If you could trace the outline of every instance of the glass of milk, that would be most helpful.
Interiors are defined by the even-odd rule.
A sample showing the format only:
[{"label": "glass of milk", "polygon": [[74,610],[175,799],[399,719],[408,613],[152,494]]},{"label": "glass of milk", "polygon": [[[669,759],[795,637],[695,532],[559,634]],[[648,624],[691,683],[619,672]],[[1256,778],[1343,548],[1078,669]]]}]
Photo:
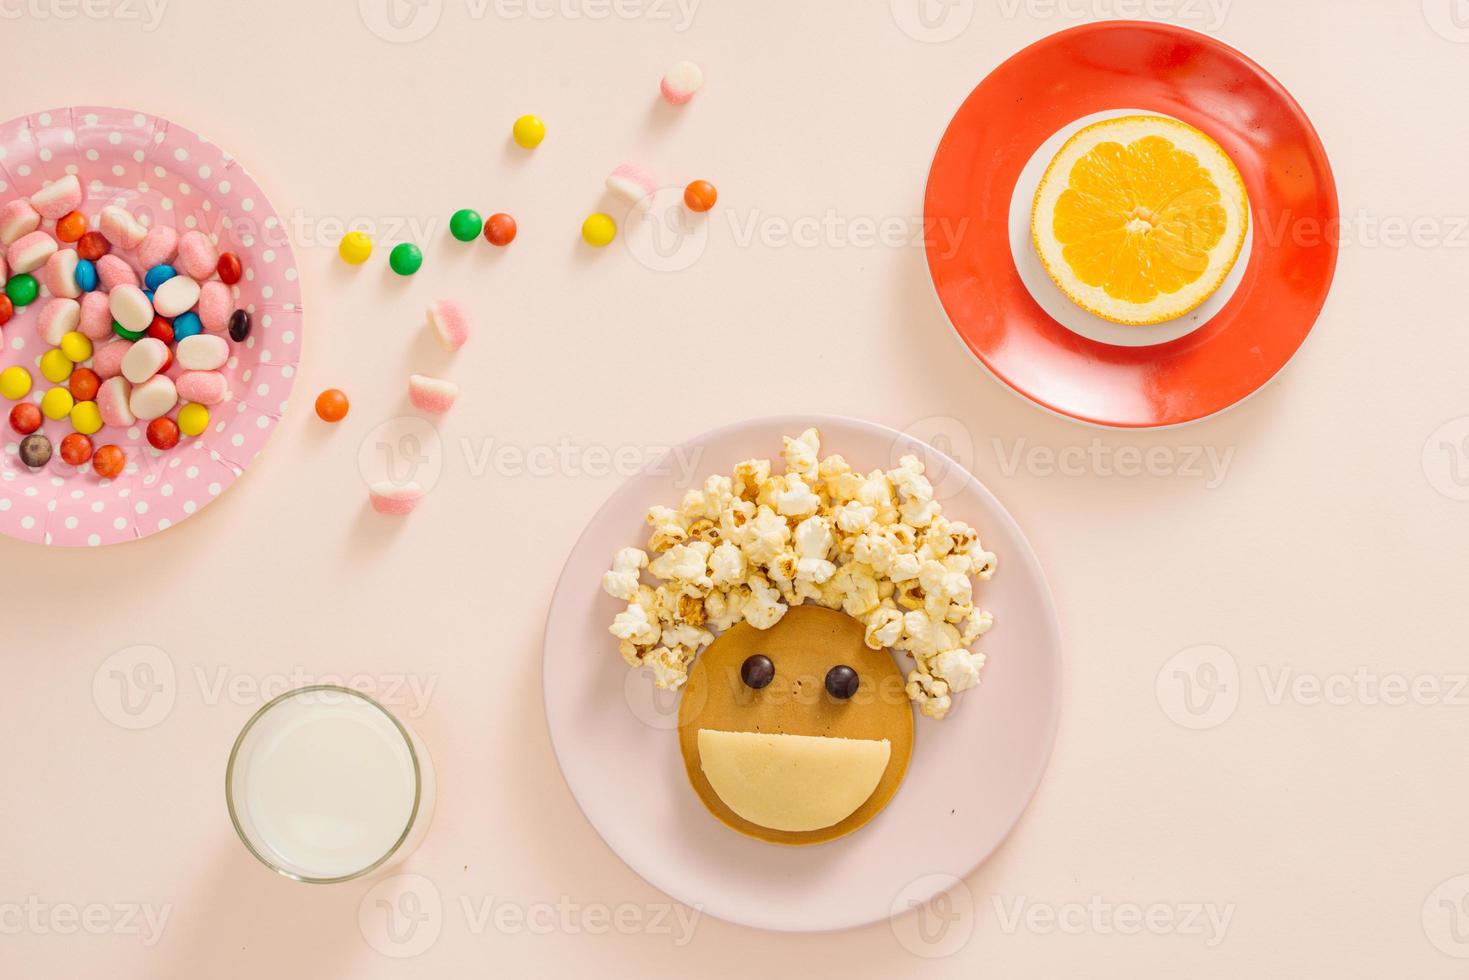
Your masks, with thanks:
[{"label": "glass of milk", "polygon": [[262,863],[281,874],[310,884],[349,881],[408,855],[422,839],[432,816],[435,783],[431,759],[415,733],[376,701],[359,692],[334,685],[316,685],[289,691],[266,704],[247,722],[234,744],[226,772],[226,796],[231,819],[243,843]]}]

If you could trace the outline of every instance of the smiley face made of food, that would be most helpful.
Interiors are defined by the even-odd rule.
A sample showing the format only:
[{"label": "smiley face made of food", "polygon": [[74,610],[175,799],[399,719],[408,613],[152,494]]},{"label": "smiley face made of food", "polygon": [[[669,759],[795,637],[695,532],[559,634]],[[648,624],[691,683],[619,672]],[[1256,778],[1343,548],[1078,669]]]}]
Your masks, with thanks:
[{"label": "smiley face made of food", "polygon": [[872,650],[865,644],[863,624],[840,612],[810,604],[790,608],[776,625],[762,631],[744,622],[724,632],[693,664],[680,702],[679,739],[688,778],[704,804],[721,822],[749,836],[772,843],[813,844],[836,839],[862,827],[889,803],[906,773],[914,738],[912,710],[899,666],[887,650]]}]

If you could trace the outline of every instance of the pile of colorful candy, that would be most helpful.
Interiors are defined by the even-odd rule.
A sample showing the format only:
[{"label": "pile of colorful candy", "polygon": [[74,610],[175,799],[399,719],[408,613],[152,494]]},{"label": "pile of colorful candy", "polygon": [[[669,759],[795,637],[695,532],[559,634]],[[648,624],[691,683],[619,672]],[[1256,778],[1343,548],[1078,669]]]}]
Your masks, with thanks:
[{"label": "pile of colorful candy", "polygon": [[45,466],[53,457],[51,438],[40,431],[44,418],[68,421],[73,431],[60,440],[61,460],[78,468],[90,461],[98,476],[114,479],[126,466],[126,453],[115,444],[93,449],[92,438],[105,425],[124,428],[145,420],[148,443],[161,452],[175,447],[182,436],[199,436],[209,424],[209,407],[229,399],[229,384],[222,370],[230,359],[230,341],[244,342],[252,331],[249,312],[235,308],[232,288],[244,275],[238,256],[219,252],[209,237],[197,229],[180,234],[172,227],[148,227],[115,203],[100,209],[94,231],[79,209],[84,197],[78,176],[69,173],[27,198],[0,206],[0,280],[8,276],[0,306],[0,326],[47,294],[37,313],[36,332],[49,347],[37,360],[38,371],[52,386],[32,402],[33,377],[27,368],[16,364],[0,372],[0,395],[17,403],[9,413],[10,428],[25,437],[18,448],[21,461],[33,469]]}]

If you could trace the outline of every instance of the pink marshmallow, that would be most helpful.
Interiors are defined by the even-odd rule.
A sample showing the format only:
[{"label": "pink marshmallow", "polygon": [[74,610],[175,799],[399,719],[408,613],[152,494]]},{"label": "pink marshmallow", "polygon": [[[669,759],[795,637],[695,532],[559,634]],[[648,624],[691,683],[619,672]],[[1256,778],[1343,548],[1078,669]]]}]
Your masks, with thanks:
[{"label": "pink marshmallow", "polygon": [[0,252],[0,283],[5,282],[9,277],[7,263],[3,252]]},{"label": "pink marshmallow", "polygon": [[615,168],[606,179],[606,187],[616,196],[627,203],[635,205],[652,196],[657,190],[656,183],[649,172],[630,164],[621,164]]},{"label": "pink marshmallow", "polygon": [[426,325],[433,331],[439,342],[446,350],[456,351],[462,347],[469,338],[469,323],[464,311],[458,304],[448,300],[437,300],[428,307]]},{"label": "pink marshmallow", "polygon": [[140,286],[140,280],[131,266],[119,256],[109,253],[96,260],[95,266],[101,286],[104,290],[111,291],[122,285]]},{"label": "pink marshmallow", "polygon": [[99,228],[102,234],[113,246],[127,250],[137,249],[147,233],[147,228],[138,221],[128,210],[117,205],[110,205],[103,208],[100,215]]},{"label": "pink marshmallow", "polygon": [[78,177],[74,174],[68,174],[31,195],[30,204],[39,212],[42,217],[53,221],[60,218],[79,207],[83,199],[83,193]]},{"label": "pink marshmallow", "polygon": [[79,331],[94,341],[105,340],[113,335],[110,307],[107,294],[95,290],[82,295],[80,302],[80,312]]},{"label": "pink marshmallow", "polygon": [[121,376],[122,362],[132,346],[132,342],[124,339],[119,339],[94,348],[92,359],[92,368],[103,380]]},{"label": "pink marshmallow", "polygon": [[208,406],[219,404],[229,397],[228,382],[224,375],[217,371],[184,371],[178,376],[176,384],[179,397],[187,401],[199,403]]},{"label": "pink marshmallow", "polygon": [[76,300],[68,298],[52,298],[44,303],[40,309],[37,321],[37,333],[47,344],[53,347],[58,346],[66,333],[77,329],[80,317],[80,305]]},{"label": "pink marshmallow", "polygon": [[133,385],[129,397],[128,406],[134,416],[140,420],[149,420],[163,416],[175,406],[179,399],[174,382],[164,375],[154,375],[141,384]]},{"label": "pink marshmallow", "polygon": [[695,63],[688,61],[681,61],[671,67],[663,76],[660,87],[663,98],[672,105],[682,105],[688,102],[701,87],[703,83],[703,72]]},{"label": "pink marshmallow", "polygon": [[40,280],[47,290],[54,296],[74,299],[82,294],[76,283],[75,272],[78,260],[76,250],[64,249],[54,252],[47,260],[41,271]]},{"label": "pink marshmallow", "polygon": [[130,426],[137,420],[130,407],[131,384],[122,376],[112,376],[103,381],[97,391],[96,400],[100,414],[106,424],[114,426]]},{"label": "pink marshmallow", "polygon": [[442,413],[447,411],[453,406],[459,390],[458,385],[449,381],[416,374],[411,374],[409,380],[409,399],[414,408],[433,413]]},{"label": "pink marshmallow", "polygon": [[134,285],[122,284],[111,290],[109,294],[109,307],[113,318],[126,330],[138,332],[145,331],[153,321],[154,311],[148,298],[140,288]]},{"label": "pink marshmallow", "polygon": [[146,269],[170,262],[176,255],[179,238],[177,231],[171,226],[159,225],[149,230],[138,247],[137,258],[140,264]]},{"label": "pink marshmallow", "polygon": [[40,227],[41,215],[27,200],[13,200],[0,208],[0,245],[10,245],[24,236],[35,231]]},{"label": "pink marshmallow", "polygon": [[179,271],[197,280],[206,280],[213,274],[218,262],[218,251],[203,231],[191,230],[182,235],[178,243],[178,256],[177,267]]},{"label": "pink marshmallow", "polygon": [[168,347],[163,341],[153,337],[144,337],[135,342],[125,356],[121,365],[122,376],[135,385],[145,382],[159,372],[169,360],[170,354]]},{"label": "pink marshmallow", "polygon": [[380,514],[400,516],[410,513],[424,493],[420,485],[415,482],[400,484],[388,482],[381,482],[370,485],[369,490],[370,500],[373,510]]},{"label": "pink marshmallow", "polygon": [[57,243],[51,235],[44,231],[37,230],[22,236],[9,245],[6,256],[12,275],[29,273],[41,267],[57,250]]},{"label": "pink marshmallow", "polygon": [[230,287],[217,279],[202,283],[197,305],[198,314],[205,330],[214,333],[222,333],[227,330],[230,317],[233,311],[233,300]]},{"label": "pink marshmallow", "polygon": [[214,371],[223,367],[229,358],[229,342],[222,337],[212,334],[202,333],[187,337],[176,344],[176,363],[186,371]]}]

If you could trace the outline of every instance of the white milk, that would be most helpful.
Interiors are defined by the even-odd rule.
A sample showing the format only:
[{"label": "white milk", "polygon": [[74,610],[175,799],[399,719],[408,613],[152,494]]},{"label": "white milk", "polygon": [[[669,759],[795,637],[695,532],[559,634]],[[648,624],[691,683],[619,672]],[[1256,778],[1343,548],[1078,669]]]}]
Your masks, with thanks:
[{"label": "white milk", "polygon": [[[426,827],[433,789],[426,752],[419,755],[426,778],[417,818],[413,813],[418,780],[409,741],[385,710],[363,697],[335,690],[307,690],[288,695],[268,708],[242,733],[230,774],[233,810],[242,835],[263,861],[295,876],[316,879],[344,878],[366,870],[390,853],[413,821],[415,831]],[[405,854],[419,835],[413,833],[400,851]]]}]

